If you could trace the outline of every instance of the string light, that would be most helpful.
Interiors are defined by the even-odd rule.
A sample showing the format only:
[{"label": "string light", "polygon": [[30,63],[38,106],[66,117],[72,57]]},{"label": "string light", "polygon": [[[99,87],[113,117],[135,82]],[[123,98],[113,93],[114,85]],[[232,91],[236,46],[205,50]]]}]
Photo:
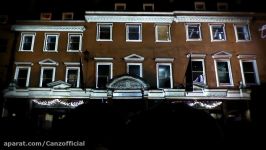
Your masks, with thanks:
[{"label": "string light", "polygon": [[207,103],[195,101],[193,102],[189,102],[188,105],[192,107],[201,107],[207,109],[212,109],[222,104],[222,102],[216,102],[218,101],[214,102],[210,103],[211,102]]},{"label": "string light", "polygon": [[73,101],[69,102],[57,99],[51,100],[52,101],[42,100],[37,100],[36,99],[32,100],[33,102],[39,105],[48,106],[54,105],[56,104],[60,104],[71,107],[76,107],[85,103],[84,102],[83,100],[76,101]]}]

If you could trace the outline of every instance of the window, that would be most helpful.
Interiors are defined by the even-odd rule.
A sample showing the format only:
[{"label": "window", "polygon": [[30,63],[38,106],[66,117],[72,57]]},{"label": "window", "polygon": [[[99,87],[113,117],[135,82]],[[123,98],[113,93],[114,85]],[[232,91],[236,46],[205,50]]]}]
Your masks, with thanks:
[{"label": "window", "polygon": [[76,52],[79,52],[81,49],[82,38],[82,34],[69,34],[68,37],[68,51],[70,52],[74,52],[72,51]]},{"label": "window", "polygon": [[0,24],[6,24],[8,21],[8,15],[0,15]]},{"label": "window", "polygon": [[6,52],[8,41],[7,39],[1,38],[0,39],[0,52]]},{"label": "window", "polygon": [[33,51],[33,49],[35,37],[36,34],[34,33],[21,33],[21,38],[20,47],[19,51]]},{"label": "window", "polygon": [[115,10],[118,11],[125,11],[126,9],[126,4],[124,3],[115,3]]},{"label": "window", "polygon": [[98,24],[97,27],[97,41],[112,41],[112,24]]},{"label": "window", "polygon": [[198,84],[206,84],[205,68],[204,64],[204,60],[202,59],[192,59],[192,73],[193,83]]},{"label": "window", "polygon": [[20,88],[24,88],[29,86],[29,82],[30,76],[31,67],[26,67],[19,66],[15,68],[17,69],[16,70],[15,74],[14,79],[15,80],[18,87]]},{"label": "window", "polygon": [[211,37],[211,41],[224,41],[226,40],[225,29],[225,28],[224,24],[212,24],[210,25]]},{"label": "window", "polygon": [[186,40],[189,41],[200,41],[202,40],[201,35],[200,24],[198,23],[195,23],[191,24],[185,24],[186,30]]},{"label": "window", "polygon": [[72,89],[73,88],[75,88],[79,87],[80,70],[80,68],[78,67],[67,67],[66,70],[66,77],[65,81],[70,84],[71,84]]},{"label": "window", "polygon": [[215,66],[216,74],[217,84],[218,88],[220,86],[233,86],[233,81],[230,62],[229,60],[217,59],[219,60],[215,60]]},{"label": "window", "polygon": [[256,60],[240,60],[241,71],[242,75],[243,85],[245,86],[254,85],[258,85],[260,81],[259,80],[258,71],[257,67]]},{"label": "window", "polygon": [[170,25],[156,25],[156,42],[170,42],[171,40],[170,29]]},{"label": "window", "polygon": [[251,40],[250,33],[248,25],[234,25],[235,35],[236,35],[236,39],[238,42],[243,41],[249,41]]},{"label": "window", "polygon": [[127,63],[127,73],[130,75],[141,77],[142,77],[142,63]]},{"label": "window", "polygon": [[40,19],[43,20],[51,20],[52,16],[52,13],[41,13],[40,15]]},{"label": "window", "polygon": [[48,87],[47,84],[53,82],[55,79],[55,67],[42,67],[41,70],[40,83],[40,87]]},{"label": "window", "polygon": [[63,13],[62,14],[62,20],[73,20],[73,16],[74,16],[73,12],[65,12]]},{"label": "window", "polygon": [[97,63],[96,81],[96,88],[106,88],[106,85],[108,81],[112,78],[112,63]]},{"label": "window", "polygon": [[126,37],[126,41],[141,41],[142,39],[142,35],[141,31],[142,33],[141,28],[141,24],[127,24],[126,27],[126,34],[127,32]]},{"label": "window", "polygon": [[206,10],[205,3],[206,2],[196,2],[194,3],[195,9],[196,10]]},{"label": "window", "polygon": [[56,52],[58,47],[58,42],[59,34],[45,34],[45,46],[44,51],[52,52]]},{"label": "window", "polygon": [[227,11],[228,9],[228,3],[219,3],[218,1],[217,6],[217,10],[220,11]]},{"label": "window", "polygon": [[173,87],[172,80],[172,70],[171,66],[172,67],[170,63],[157,63],[157,88],[171,88]]},{"label": "window", "polygon": [[154,11],[154,4],[152,3],[144,3],[143,6],[143,10],[146,11]]}]

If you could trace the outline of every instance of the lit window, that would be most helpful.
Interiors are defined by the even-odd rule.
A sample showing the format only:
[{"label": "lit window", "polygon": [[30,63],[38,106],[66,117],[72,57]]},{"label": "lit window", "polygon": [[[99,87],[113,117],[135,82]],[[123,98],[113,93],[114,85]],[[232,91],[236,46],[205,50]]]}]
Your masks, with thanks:
[{"label": "lit window", "polygon": [[217,3],[217,10],[220,11],[227,11],[228,9],[228,3]]},{"label": "lit window", "polygon": [[192,73],[193,83],[200,84],[206,84],[204,64],[204,60],[202,59],[192,59]]},{"label": "lit window", "polygon": [[73,51],[77,52],[81,50],[82,36],[81,34],[69,34],[68,39],[68,51]]},{"label": "lit window", "polygon": [[16,67],[16,71],[15,73],[14,80],[15,80],[18,87],[20,88],[24,88],[29,86],[29,82],[30,76],[31,67],[26,67],[18,66],[20,67]]},{"label": "lit window", "polygon": [[57,51],[58,46],[58,42],[59,34],[45,34],[45,44],[44,51],[55,52]]},{"label": "lit window", "polygon": [[205,3],[206,2],[196,2],[194,3],[195,9],[196,10],[206,10]]},{"label": "lit window", "polygon": [[42,67],[41,70],[40,83],[40,87],[48,87],[47,84],[53,82],[55,79],[55,67]]},{"label": "lit window", "polygon": [[65,12],[63,13],[62,14],[62,20],[73,20],[73,16],[74,16],[73,12]]},{"label": "lit window", "polygon": [[172,67],[171,69],[172,65],[169,63],[157,63],[157,88],[171,88],[173,87],[172,78]]},{"label": "lit window", "polygon": [[211,40],[214,41],[225,41],[226,39],[225,31],[225,27],[224,24],[211,24],[210,26],[211,36]]},{"label": "lit window", "polygon": [[154,11],[154,4],[152,3],[144,3],[143,6],[143,10],[146,11]]},{"label": "lit window", "polygon": [[186,37],[187,41],[200,41],[202,40],[201,35],[200,24],[196,23],[193,23],[189,24],[185,24],[186,28]]},{"label": "lit window", "polygon": [[241,71],[242,75],[243,83],[245,86],[254,85],[258,85],[259,83],[259,79],[257,67],[256,62],[256,60],[240,60]]},{"label": "lit window", "polygon": [[142,64],[140,63],[127,63],[127,73],[130,75],[141,77],[142,77]]},{"label": "lit window", "polygon": [[78,67],[67,67],[66,70],[66,82],[72,85],[70,86],[73,88],[79,87],[80,70],[80,68]]},{"label": "lit window", "polygon": [[118,11],[125,11],[126,9],[126,4],[124,3],[115,3],[115,10]]},{"label": "lit window", "polygon": [[40,19],[43,20],[51,20],[52,16],[52,13],[41,13],[40,15]]},{"label": "lit window", "polygon": [[126,34],[127,32],[126,36],[126,40],[129,41],[141,41],[142,39],[142,35],[141,31],[142,33],[141,28],[141,24],[127,24],[126,27]]},{"label": "lit window", "polygon": [[222,59],[218,59],[216,60],[215,61],[216,76],[217,82],[217,86],[231,86],[233,85],[233,81],[230,62],[231,61]]},{"label": "lit window", "polygon": [[248,25],[234,25],[235,32],[236,36],[236,40],[239,41],[249,41],[251,40],[250,33]]},{"label": "lit window", "polygon": [[112,24],[98,24],[97,27],[97,41],[111,41],[112,39]]},{"label": "lit window", "polygon": [[33,51],[33,47],[36,33],[35,35],[35,33],[21,33],[21,36],[20,49],[18,50],[23,51]]},{"label": "lit window", "polygon": [[112,63],[97,63],[97,67],[96,80],[96,88],[106,88],[106,85],[108,82],[112,77]]},{"label": "lit window", "polygon": [[170,42],[171,40],[170,29],[170,25],[156,25],[156,41],[159,42]]}]

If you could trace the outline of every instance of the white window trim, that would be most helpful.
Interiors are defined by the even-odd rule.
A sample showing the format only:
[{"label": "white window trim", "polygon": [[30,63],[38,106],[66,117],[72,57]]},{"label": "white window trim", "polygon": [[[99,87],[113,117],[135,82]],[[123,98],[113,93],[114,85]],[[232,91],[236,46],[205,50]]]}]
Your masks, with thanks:
[{"label": "white window trim", "polygon": [[96,64],[96,88],[98,88],[98,66],[101,65],[109,65],[110,67],[110,79],[114,78],[113,77],[113,63],[109,62],[111,63],[107,62],[99,62],[97,63]]},{"label": "white window trim", "polygon": [[[83,34],[81,33],[68,33],[68,41],[67,48],[67,52],[80,52],[82,48],[82,40]],[[79,36],[80,40],[79,45],[79,49],[77,50],[73,50],[69,49],[70,45],[69,47],[70,43],[70,38],[73,36]]]},{"label": "white window trim", "polygon": [[124,58],[125,61],[128,62],[143,62],[144,61],[144,57],[141,56],[136,54],[132,54],[130,55],[129,55],[125,57]]},{"label": "white window trim", "polygon": [[[205,2],[194,2],[194,6],[195,10],[206,10],[206,6]],[[197,8],[197,5],[203,5],[203,8],[201,9]]]},{"label": "white window trim", "polygon": [[174,60],[174,58],[155,58],[155,62],[173,62]]},{"label": "white window trim", "polygon": [[[229,59],[214,59],[215,71],[216,79],[217,87],[223,87],[230,86],[234,86],[233,77],[232,75],[231,64]],[[228,84],[220,84],[219,77],[218,77],[217,62],[227,62],[228,66],[229,76],[230,83]]]},{"label": "white window trim", "polygon": [[[52,18],[52,13],[48,12],[46,13],[42,12],[40,15],[40,20],[51,20]],[[49,15],[49,18],[42,17],[45,15]]]},{"label": "white window trim", "polygon": [[[126,42],[142,42],[142,24],[140,23],[127,23],[126,26]],[[129,35],[128,37],[129,30],[129,26],[131,25],[135,25],[139,26],[139,38],[141,39],[137,40],[129,40]]]},{"label": "white window trim", "polygon": [[[186,33],[186,41],[202,41],[201,28],[201,24],[199,23],[185,23]],[[188,27],[190,25],[199,25],[199,34],[200,38],[196,39],[191,39],[189,38]]]},{"label": "white window trim", "polygon": [[41,67],[41,71],[40,80],[39,87],[40,87],[44,86],[42,85],[43,79],[43,71],[46,69],[52,69],[53,71],[53,76],[52,74],[53,78],[52,76],[52,82],[55,81],[55,77],[56,67]]},{"label": "white window trim", "polygon": [[[19,51],[24,52],[33,52],[33,51],[35,40],[36,33],[35,32],[33,33],[22,32],[21,35],[21,39],[20,44]],[[23,50],[24,38],[26,36],[32,36],[32,38],[31,49],[29,50]]]},{"label": "white window trim", "polygon": [[[58,52],[58,48],[59,36],[61,34],[57,33],[45,33],[45,37],[43,49],[44,52]],[[55,50],[47,50],[46,48],[47,40],[48,36],[56,36],[56,41]]]},{"label": "white window trim", "polygon": [[191,61],[198,61],[202,62],[203,70],[204,84],[206,85],[207,82],[206,77],[205,67],[205,63],[204,59],[196,59],[192,58]]},{"label": "white window trim", "polygon": [[[63,12],[62,15],[62,20],[73,20],[74,16],[74,13],[72,12]],[[66,18],[66,15],[72,15],[71,18],[71,19]]]},{"label": "white window trim", "polygon": [[143,10],[146,11],[146,7],[152,7],[152,11],[154,11],[154,3],[143,3]]},{"label": "white window trim", "polygon": [[31,67],[27,66],[17,66],[15,71],[14,80],[17,80],[20,68],[21,69],[26,69],[24,68],[28,69],[27,77],[26,81],[26,85],[24,86],[28,87],[29,85],[30,75],[31,71]]},{"label": "white window trim", "polygon": [[[218,2],[217,5],[217,10],[220,11],[227,11],[228,9],[228,3],[222,2]],[[219,7],[224,6],[226,7],[226,9],[222,9]]]},{"label": "white window trim", "polygon": [[256,83],[255,85],[260,85],[260,81],[258,71],[256,60],[252,60],[240,59],[239,61],[241,70],[241,74],[242,80],[244,86],[254,85],[255,84],[247,84],[245,80],[243,65],[243,62],[252,62],[253,64],[254,72],[255,70]]},{"label": "white window trim", "polygon": [[123,6],[125,11],[126,9],[126,3],[115,3],[115,9],[117,12],[117,8],[122,6],[122,8]]},{"label": "white window trim", "polygon": [[[219,24],[209,24],[209,27],[211,35],[211,42],[223,42],[227,40],[225,26],[225,24],[223,23]],[[224,40],[216,40],[213,38],[213,34],[212,29],[213,26],[223,26],[224,36]]]},{"label": "white window trim", "polygon": [[54,66],[58,66],[59,64],[59,63],[53,60],[48,58],[49,59],[45,59],[41,61],[39,61],[39,64],[42,66],[47,65]]},{"label": "white window trim", "polygon": [[[112,32],[113,28],[113,24],[111,23],[97,23],[97,28],[96,41],[113,41],[113,37],[112,39],[113,35],[112,36],[113,32],[113,30]],[[100,39],[100,26],[103,25],[110,25],[110,39]]]},{"label": "white window trim", "polygon": [[80,66],[80,63],[78,62],[64,62],[65,66]]},{"label": "white window trim", "polygon": [[140,77],[143,77],[143,67],[142,63],[127,63],[127,74],[129,74],[129,66],[132,65],[136,65],[140,66]]},{"label": "white window trim", "polygon": [[[234,28],[236,40],[236,42],[247,42],[251,41],[251,36],[250,29],[248,24],[234,24]],[[249,38],[249,40],[239,40],[237,32],[237,27],[245,27],[243,26],[247,26],[248,30]]]},{"label": "white window trim", "polygon": [[[155,32],[156,42],[171,42],[171,25],[169,24],[156,24],[155,28]],[[169,35],[168,40],[158,40],[158,26],[168,26],[168,30],[169,34],[167,35]]]},{"label": "white window trim", "polygon": [[80,86],[80,67],[66,67],[65,80],[66,84],[67,83],[68,77],[68,71],[71,70],[78,70],[77,81],[77,87],[75,88],[79,88]]},{"label": "white window trim", "polygon": [[165,65],[170,66],[170,77],[171,87],[169,88],[173,88],[173,82],[172,67],[172,63],[156,63],[156,71],[157,85],[158,90],[159,89],[163,89],[159,87],[159,66],[161,65]]}]

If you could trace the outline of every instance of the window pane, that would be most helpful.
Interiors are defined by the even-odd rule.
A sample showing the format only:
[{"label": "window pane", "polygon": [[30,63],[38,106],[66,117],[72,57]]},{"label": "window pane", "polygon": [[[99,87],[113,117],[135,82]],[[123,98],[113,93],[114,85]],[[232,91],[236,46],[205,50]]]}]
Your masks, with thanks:
[{"label": "window pane", "polygon": [[19,69],[17,80],[17,83],[18,87],[26,87],[27,77],[28,73],[28,69],[26,68],[22,68],[24,69]]},{"label": "window pane", "polygon": [[199,39],[200,37],[200,32],[199,25],[188,25],[188,38],[191,39]]},{"label": "window pane", "polygon": [[214,41],[215,40],[225,40],[225,38],[223,26],[212,26],[212,32]]},{"label": "window pane", "polygon": [[192,61],[192,72],[193,82],[197,82],[204,83],[203,69],[203,65],[201,61]]},{"label": "window pane", "polygon": [[135,76],[139,76],[140,78],[140,66],[138,65],[130,65],[128,66],[129,68],[128,67],[129,72],[127,72],[131,75]]},{"label": "window pane", "polygon": [[227,70],[229,70],[228,67],[228,63],[226,62],[217,62],[217,67],[219,82],[222,83],[230,83],[229,71]]},{"label": "window pane", "polygon": [[250,38],[248,26],[239,26],[236,28],[237,32],[238,40],[250,40]]},{"label": "window pane", "polygon": [[78,36],[71,36],[70,39],[69,43],[70,41],[69,45],[70,43],[69,48],[71,50],[79,50],[80,48],[79,49],[80,41],[80,37]]},{"label": "window pane", "polygon": [[73,70],[75,69],[70,69],[69,71],[68,69],[67,82],[67,83],[71,84],[71,87],[77,87],[77,82],[78,74],[78,70],[77,69]]},{"label": "window pane", "polygon": [[110,40],[111,38],[111,27],[108,25],[101,25],[99,31],[100,29],[99,33],[100,31],[100,37],[98,38],[103,39]]},{"label": "window pane", "polygon": [[159,77],[158,75],[159,84],[159,88],[171,88],[170,72],[170,66],[162,65],[160,65],[159,68],[159,75],[158,73]]},{"label": "window pane", "polygon": [[43,70],[43,76],[42,87],[47,87],[47,84],[51,82],[52,82],[53,76],[53,69],[47,69]]},{"label": "window pane", "polygon": [[245,82],[248,84],[252,84],[256,83],[256,76],[253,64],[253,62],[242,62],[243,66],[244,76],[245,78]]},{"label": "window pane", "polygon": [[31,48],[33,37],[31,36],[24,36],[24,41],[23,45],[22,50],[31,50]]},{"label": "window pane", "polygon": [[110,77],[110,65],[98,65],[98,83],[97,87],[100,88],[105,88],[108,81],[109,81]]},{"label": "window pane", "polygon": [[140,26],[129,26],[128,29],[128,40],[140,40],[140,32],[139,34],[140,31],[139,30]]},{"label": "window pane", "polygon": [[55,50],[56,44],[56,36],[49,36],[47,37],[46,50]]},{"label": "window pane", "polygon": [[167,25],[164,26],[160,25],[161,26],[157,26],[157,30],[158,40],[165,41],[169,41],[170,40],[169,35],[169,26]]}]

